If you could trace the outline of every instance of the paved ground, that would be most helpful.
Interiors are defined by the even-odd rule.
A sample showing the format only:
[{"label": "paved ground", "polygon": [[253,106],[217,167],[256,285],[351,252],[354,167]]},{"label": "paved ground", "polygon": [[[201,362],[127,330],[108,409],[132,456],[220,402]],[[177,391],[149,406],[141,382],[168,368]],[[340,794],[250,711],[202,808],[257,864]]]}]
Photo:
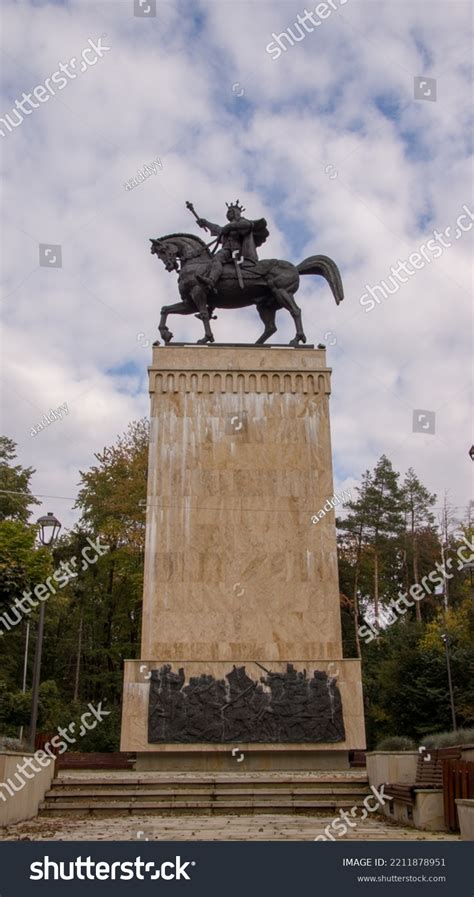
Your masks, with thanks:
[{"label": "paved ground", "polygon": [[[255,841],[293,840],[298,841],[311,840],[333,821],[334,815],[316,816],[263,814],[243,816],[156,816],[148,817],[133,815],[105,817],[41,817],[0,830],[0,840],[112,841],[131,840],[204,840],[209,841],[232,840]],[[442,833],[426,833],[392,824],[382,817],[370,817],[344,836],[344,840],[365,841],[404,840],[417,841],[432,841],[459,840],[459,836]]]}]

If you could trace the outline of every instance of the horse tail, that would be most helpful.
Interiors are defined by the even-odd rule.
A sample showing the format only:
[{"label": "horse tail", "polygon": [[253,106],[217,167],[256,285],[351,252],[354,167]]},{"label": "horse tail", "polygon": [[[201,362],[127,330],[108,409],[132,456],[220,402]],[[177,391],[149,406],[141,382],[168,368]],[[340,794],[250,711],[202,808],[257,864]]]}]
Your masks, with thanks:
[{"label": "horse tail", "polygon": [[331,289],[337,305],[343,300],[344,294],[341,276],[338,268],[335,262],[330,258],[324,255],[315,255],[307,258],[296,266],[299,273],[304,275],[307,274],[319,275],[325,278]]}]

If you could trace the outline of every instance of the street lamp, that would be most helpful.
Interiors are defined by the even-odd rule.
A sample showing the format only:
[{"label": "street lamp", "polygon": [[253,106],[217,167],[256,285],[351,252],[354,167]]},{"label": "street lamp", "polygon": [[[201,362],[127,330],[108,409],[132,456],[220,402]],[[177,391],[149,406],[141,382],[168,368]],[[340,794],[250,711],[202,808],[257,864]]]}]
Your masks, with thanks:
[{"label": "street lamp", "polygon": [[41,543],[45,546],[51,546],[56,540],[62,525],[52,512],[48,512],[47,514],[39,518],[37,522],[39,529],[39,538]]},{"label": "street lamp", "polygon": [[[30,723],[29,740],[30,749],[34,752],[35,746],[38,713],[42,650],[44,628],[45,604],[41,600],[40,607],[33,670],[32,699]],[[39,539],[42,544],[47,547],[52,547],[58,536],[61,528],[61,524],[51,511],[46,514],[39,518],[37,522],[39,529]]]}]

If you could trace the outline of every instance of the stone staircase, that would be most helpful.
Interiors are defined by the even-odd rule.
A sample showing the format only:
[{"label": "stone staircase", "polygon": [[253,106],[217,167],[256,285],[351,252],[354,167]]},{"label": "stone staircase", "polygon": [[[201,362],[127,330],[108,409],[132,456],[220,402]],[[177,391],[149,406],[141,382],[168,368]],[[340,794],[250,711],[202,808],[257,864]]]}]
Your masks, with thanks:
[{"label": "stone staircase", "polygon": [[324,813],[361,806],[364,799],[370,792],[366,774],[360,769],[334,772],[278,773],[262,772],[210,773],[170,772],[164,773],[102,772],[64,773],[55,778],[40,807],[40,816],[82,814],[113,815],[240,814],[269,813],[273,814]]}]

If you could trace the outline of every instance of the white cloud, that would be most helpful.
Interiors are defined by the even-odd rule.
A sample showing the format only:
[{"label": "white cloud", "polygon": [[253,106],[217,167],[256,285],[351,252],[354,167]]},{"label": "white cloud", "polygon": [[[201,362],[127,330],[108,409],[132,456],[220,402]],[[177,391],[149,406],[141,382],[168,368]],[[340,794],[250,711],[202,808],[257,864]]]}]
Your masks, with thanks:
[{"label": "white cloud", "polygon": [[[468,148],[470,92],[465,65],[470,42],[470,6],[466,3],[363,3],[352,0],[275,61],[264,51],[272,35],[294,24],[305,3],[201,2],[186,8],[181,3],[159,3],[156,20],[136,19],[131,2],[101,3],[3,3],[6,58],[10,65],[0,114],[87,45],[87,40],[105,34],[112,50],[0,141],[4,182],[3,222],[5,319],[3,379],[5,432],[18,441],[21,462],[37,466],[33,487],[40,493],[75,496],[79,468],[87,468],[97,451],[148,409],[146,370],[149,354],[136,335],[156,339],[160,305],[176,301],[176,281],[149,252],[148,237],[181,230],[198,231],[183,203],[189,199],[210,220],[223,219],[225,202],[239,195],[251,217],[267,216],[272,234],[263,254],[299,260],[317,251],[334,257],[343,272],[346,300],[338,309],[324,281],[305,277],[298,295],[309,340],[317,343],[331,330],[338,339],[327,355],[333,370],[332,426],[337,488],[353,482],[385,452],[401,470],[413,466],[432,491],[449,489],[454,505],[467,504],[470,468],[468,418],[470,344],[469,336],[472,233],[467,234],[372,312],[365,314],[358,301],[367,283],[375,285],[437,229],[452,225],[471,195]],[[256,311],[222,312],[213,324],[217,340],[253,341],[262,329]],[[67,401],[71,414],[32,439],[29,431],[46,410]],[[435,436],[411,433],[412,409],[422,407],[438,413]],[[64,267],[49,270],[38,265],[38,243],[61,243]],[[141,166],[160,156],[164,169],[129,193],[122,186]],[[437,102],[414,100],[413,79],[417,74],[437,78]],[[195,341],[201,334],[199,321],[177,318],[171,324],[176,336]],[[290,340],[293,323],[282,311],[275,341]],[[50,506],[70,523],[69,501]],[[245,91],[241,98],[231,87],[238,82]]]}]

